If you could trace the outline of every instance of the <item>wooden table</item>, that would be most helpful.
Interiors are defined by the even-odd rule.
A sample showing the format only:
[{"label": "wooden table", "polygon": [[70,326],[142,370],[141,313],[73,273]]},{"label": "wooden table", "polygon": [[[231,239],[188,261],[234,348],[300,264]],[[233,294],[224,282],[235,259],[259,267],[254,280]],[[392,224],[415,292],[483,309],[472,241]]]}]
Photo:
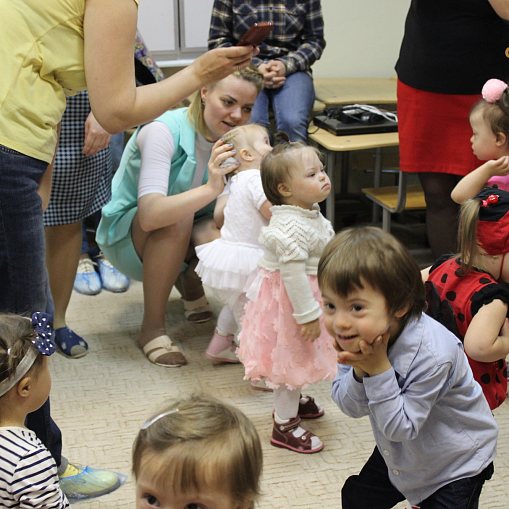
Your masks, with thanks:
[{"label": "wooden table", "polygon": [[[381,169],[381,149],[384,147],[395,146],[399,145],[399,136],[397,132],[391,133],[385,133],[343,136],[337,136],[323,129],[320,129],[308,135],[309,139],[319,147],[326,155],[326,164],[331,182],[331,192],[325,203],[326,209],[326,216],[334,226],[335,208],[335,177],[338,167],[340,171],[340,195],[345,195],[348,191],[348,167],[349,155],[351,151],[368,149],[373,148],[377,149],[375,156],[375,175],[380,175]],[[380,187],[380,182],[374,181],[374,187]],[[339,152],[341,157],[338,165],[336,159]]]},{"label": "wooden table", "polygon": [[395,79],[381,78],[314,78],[314,86],[316,99],[328,105],[338,105],[359,103],[366,104],[396,104],[397,100],[396,88],[398,83]]}]

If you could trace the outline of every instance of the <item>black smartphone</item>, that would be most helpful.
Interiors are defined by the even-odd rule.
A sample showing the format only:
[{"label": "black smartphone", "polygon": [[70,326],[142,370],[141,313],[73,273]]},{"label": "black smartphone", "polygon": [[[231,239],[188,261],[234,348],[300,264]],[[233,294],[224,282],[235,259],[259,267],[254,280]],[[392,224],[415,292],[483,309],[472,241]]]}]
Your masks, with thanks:
[{"label": "black smartphone", "polygon": [[240,46],[251,45],[255,47],[259,45],[262,40],[267,36],[269,32],[273,29],[274,25],[272,22],[263,22],[259,23],[256,23],[251,27],[237,44]]}]

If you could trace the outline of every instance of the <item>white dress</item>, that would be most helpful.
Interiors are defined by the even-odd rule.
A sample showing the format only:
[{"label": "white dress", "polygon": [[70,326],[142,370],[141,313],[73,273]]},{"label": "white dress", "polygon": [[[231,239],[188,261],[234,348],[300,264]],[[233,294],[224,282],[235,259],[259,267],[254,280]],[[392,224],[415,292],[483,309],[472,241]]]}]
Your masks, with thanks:
[{"label": "white dress", "polygon": [[210,287],[222,302],[232,307],[240,295],[249,288],[258,270],[257,262],[264,253],[264,249],[258,239],[262,227],[268,225],[268,221],[260,212],[260,208],[267,199],[262,189],[260,171],[256,169],[242,171],[232,177],[229,196],[224,213],[225,220],[221,232],[221,237],[215,241],[197,247],[196,251],[199,262],[195,270],[201,278],[204,285]]}]

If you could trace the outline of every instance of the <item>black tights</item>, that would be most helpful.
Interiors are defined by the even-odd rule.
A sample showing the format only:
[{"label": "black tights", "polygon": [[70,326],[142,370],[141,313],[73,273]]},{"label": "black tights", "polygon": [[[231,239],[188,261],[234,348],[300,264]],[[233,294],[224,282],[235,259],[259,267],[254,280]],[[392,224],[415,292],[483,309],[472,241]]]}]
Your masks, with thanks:
[{"label": "black tights", "polygon": [[431,173],[418,173],[419,178],[424,191],[427,209],[426,212],[427,232],[432,254],[435,259],[445,254],[457,253],[458,212],[460,207],[451,199],[451,192],[462,177],[451,174],[429,172]]}]

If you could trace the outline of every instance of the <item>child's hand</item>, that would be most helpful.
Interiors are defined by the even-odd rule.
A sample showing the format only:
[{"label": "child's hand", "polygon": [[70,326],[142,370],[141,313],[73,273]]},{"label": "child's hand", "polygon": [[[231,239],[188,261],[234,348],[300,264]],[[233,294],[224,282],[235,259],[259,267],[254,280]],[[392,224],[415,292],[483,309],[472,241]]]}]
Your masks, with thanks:
[{"label": "child's hand", "polygon": [[209,177],[207,185],[212,188],[217,196],[223,191],[224,185],[223,176],[235,169],[237,166],[233,165],[222,168],[221,165],[227,159],[235,156],[236,151],[232,149],[232,144],[227,144],[222,140],[218,140],[213,146],[208,165]]},{"label": "child's hand", "polygon": [[488,165],[488,170],[491,177],[498,176],[505,176],[509,175],[509,156],[503,156],[496,160],[491,160],[484,164]]},{"label": "child's hand", "polygon": [[307,341],[314,341],[319,337],[321,333],[321,329],[319,319],[317,319],[310,322],[301,325],[301,334],[303,338]]},{"label": "child's hand", "polygon": [[339,346],[335,347],[338,352],[337,361],[340,364],[350,365],[355,368],[356,377],[363,372],[371,377],[382,373],[388,370],[391,366],[387,354],[387,349],[390,336],[389,330],[382,335],[379,336],[371,343],[361,340],[359,344],[361,351],[357,353],[343,351]]}]

